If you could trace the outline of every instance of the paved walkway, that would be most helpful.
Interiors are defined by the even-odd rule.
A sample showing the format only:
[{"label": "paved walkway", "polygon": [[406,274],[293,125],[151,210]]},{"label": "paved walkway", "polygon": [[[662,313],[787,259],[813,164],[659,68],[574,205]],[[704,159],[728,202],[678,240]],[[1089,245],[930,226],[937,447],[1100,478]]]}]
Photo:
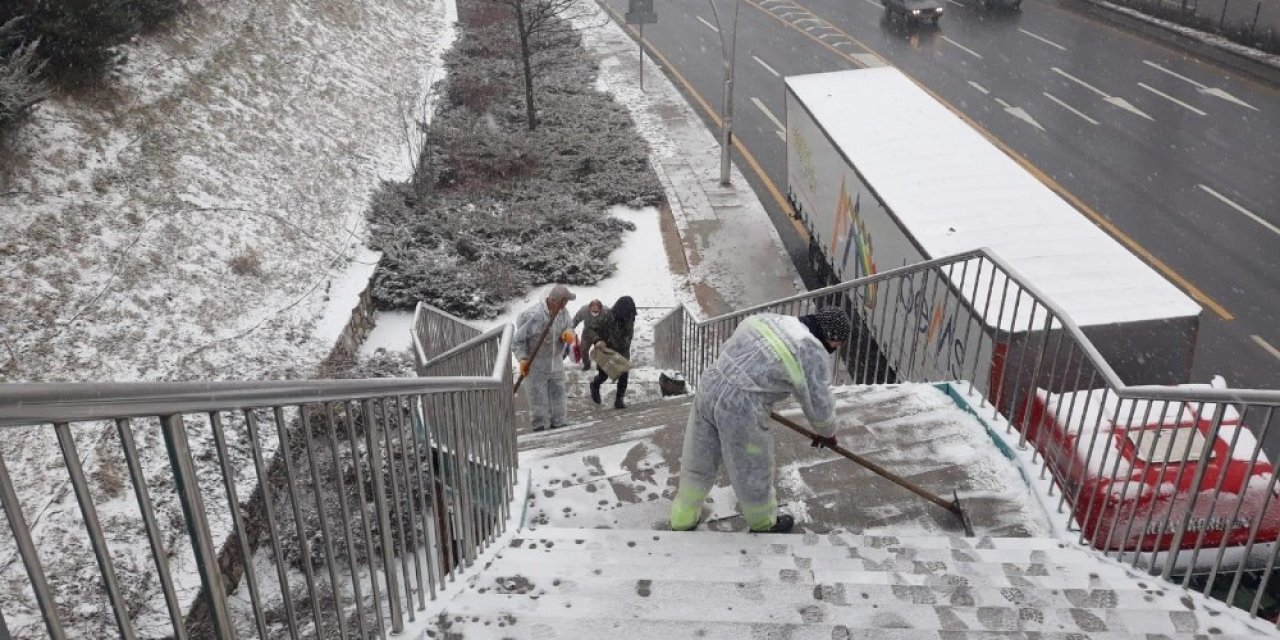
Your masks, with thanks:
[{"label": "paved walkway", "polygon": [[583,0],[581,7],[593,14],[580,21],[585,48],[597,55],[600,67],[599,86],[613,93],[629,108],[651,150],[651,162],[665,190],[664,236],[672,271],[687,276],[682,296],[709,317],[796,294],[805,288],[761,202],[735,165],[728,188],[719,185],[719,145],[716,138],[660,69],[645,56],[645,92],[638,87],[639,54],[637,44],[591,0]]}]

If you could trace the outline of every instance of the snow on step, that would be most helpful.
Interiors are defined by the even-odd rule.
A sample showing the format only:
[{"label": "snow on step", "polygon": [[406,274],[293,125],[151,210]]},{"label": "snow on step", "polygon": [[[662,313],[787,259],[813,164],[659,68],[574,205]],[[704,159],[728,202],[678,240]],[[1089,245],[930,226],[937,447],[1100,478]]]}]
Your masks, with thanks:
[{"label": "snow on step", "polygon": [[596,567],[606,567],[664,563],[686,568],[695,566],[702,570],[713,571],[723,568],[756,568],[775,571],[793,570],[812,571],[817,580],[825,582],[848,581],[837,578],[840,571],[849,570],[864,572],[878,571],[896,573],[1010,578],[1015,577],[1075,577],[1083,584],[1092,584],[1092,578],[1125,580],[1130,576],[1121,568],[1071,557],[1067,563],[1048,563],[1025,561],[1009,561],[955,560],[946,552],[925,554],[923,558],[894,556],[884,558],[840,557],[815,558],[797,555],[781,555],[749,553],[744,549],[728,548],[719,553],[679,553],[633,548],[588,549],[581,546],[551,548],[523,546],[500,550],[499,557],[532,563],[546,562],[553,573],[557,566],[581,564]]},{"label": "snow on step", "polygon": [[[1131,609],[1158,608],[1170,610],[1183,609],[1190,598],[1178,589],[1096,588],[1045,589],[1021,587],[992,587],[948,584],[916,585],[891,584],[782,582],[775,579],[722,580],[717,576],[702,580],[677,580],[643,579],[650,598],[678,602],[705,599],[718,602],[740,597],[753,598],[760,594],[792,602],[802,602],[812,599],[838,606],[892,607],[902,603],[964,607],[1032,607],[1044,609]],[[582,595],[623,600],[635,597],[638,579],[585,575],[551,578],[521,574],[530,581],[536,580],[542,592],[565,596]],[[477,591],[484,588],[484,593],[501,592],[504,581],[511,578],[497,577],[487,583],[477,582]]]},{"label": "snow on step", "polygon": [[778,544],[809,547],[815,546],[891,548],[1020,549],[1057,550],[1073,546],[1056,539],[1046,538],[1017,538],[866,535],[838,532],[824,534],[810,533],[786,535],[768,535],[739,532],[719,533],[715,536],[693,535],[681,532],[632,530],[614,530],[553,527],[528,528],[514,537],[523,540],[584,541],[577,544],[606,543],[623,543],[642,540],[647,537],[667,545],[694,546],[741,546],[754,549],[775,548]]},{"label": "snow on step", "polygon": [[[530,470],[534,492],[529,506],[534,524],[561,526],[649,529],[662,527],[675,488],[689,399],[648,404],[637,411],[615,411],[590,424],[521,437],[521,464]],[[837,388],[838,419],[844,445],[943,495],[959,490],[979,532],[1033,536],[1049,529],[1014,465],[1004,458],[976,418],[956,407],[947,395],[927,384]],[[811,448],[806,440],[782,428],[775,429],[779,501],[804,530],[826,532],[838,529],[930,535],[957,533],[959,526],[952,515],[830,452]],[[723,473],[706,506],[702,528],[721,531],[746,529]],[[783,405],[781,411],[796,413],[794,406]]]},{"label": "snow on step", "polygon": [[[564,550],[615,553],[655,553],[669,556],[748,555],[797,557],[821,561],[829,559],[856,559],[874,563],[897,560],[986,563],[1064,564],[1081,563],[1099,567],[1111,567],[1086,554],[1076,553],[1064,542],[1043,541],[1035,547],[996,545],[994,539],[986,539],[990,544],[984,547],[966,545],[958,549],[953,539],[941,538],[939,542],[925,542],[919,546],[901,544],[885,545],[877,544],[882,540],[872,536],[836,537],[841,544],[805,544],[805,535],[736,534],[732,539],[686,532],[665,532],[634,530],[604,531],[593,536],[580,530],[568,536],[557,535],[552,528],[538,528],[511,540],[510,549],[514,551],[558,548]],[[848,544],[859,540],[870,541],[874,544]],[[819,540],[828,537],[813,535]]]},{"label": "snow on step", "polygon": [[566,565],[550,556],[546,558],[524,556],[504,559],[502,569],[511,575],[542,576],[557,579],[602,577],[637,580],[694,581],[711,580],[727,582],[749,582],[755,580],[766,580],[814,586],[820,584],[846,584],[991,587],[996,588],[1073,589],[1103,589],[1116,580],[1104,581],[1099,574],[1058,572],[1041,575],[993,572],[964,575],[953,572],[923,572],[813,568],[809,569],[741,566],[717,566],[691,572],[687,566],[666,558],[662,566],[629,563],[602,563],[579,565]]},{"label": "snow on step", "polygon": [[[471,640],[522,638],[536,638],[540,640],[598,639],[602,638],[679,640],[684,639],[711,640],[774,639],[801,640],[1027,640],[1027,633],[974,630],[948,630],[932,632],[916,629],[877,628],[861,629],[829,624],[806,624],[802,625],[746,623],[692,624],[685,622],[642,620],[624,620],[610,617],[566,619],[533,615],[524,617],[508,626],[507,622],[489,619],[451,618],[444,625],[445,630],[429,632],[428,638],[443,639],[450,632]],[[1087,640],[1133,640],[1149,637],[1126,632],[1088,633]],[[1079,632],[1045,632],[1035,634],[1036,640],[1086,640]],[[1159,635],[1160,640],[1202,640],[1208,636],[1189,634]],[[1214,635],[1213,640],[1247,640],[1254,637],[1249,635]]]},{"label": "snow on step", "polygon": [[452,616],[468,619],[519,621],[527,616],[576,620],[584,617],[610,617],[621,620],[656,620],[694,624],[730,624],[747,623],[788,625],[827,624],[860,629],[914,629],[930,632],[964,630],[1095,633],[1100,632],[1122,632],[1150,634],[1222,633],[1247,634],[1251,629],[1239,620],[1222,616],[1213,619],[1205,613],[1184,609],[1046,609],[1014,606],[992,607],[921,605],[899,602],[890,607],[864,606],[860,603],[837,604],[810,597],[799,600],[784,599],[764,585],[750,586],[721,600],[708,597],[679,601],[654,598],[651,583],[636,581],[633,597],[622,600],[588,594],[561,595],[548,592],[536,583],[519,583],[529,591],[521,593],[475,595],[458,600],[447,612]]}]

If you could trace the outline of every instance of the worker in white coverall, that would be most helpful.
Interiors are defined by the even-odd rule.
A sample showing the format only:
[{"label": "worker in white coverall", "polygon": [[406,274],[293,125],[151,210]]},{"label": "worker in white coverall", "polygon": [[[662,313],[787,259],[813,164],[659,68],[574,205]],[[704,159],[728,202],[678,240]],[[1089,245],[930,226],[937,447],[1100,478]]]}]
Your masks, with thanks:
[{"label": "worker in white coverall", "polygon": [[[517,319],[512,351],[519,362],[520,373],[526,377],[521,387],[527,390],[533,431],[541,431],[549,427],[558,428],[566,425],[566,398],[565,375],[562,353],[563,345],[571,345],[576,341],[570,316],[565,309],[566,303],[576,297],[566,286],[556,285],[546,298],[522,312]],[[543,344],[533,356],[534,347],[548,324],[552,323]]]},{"label": "worker in white coverall", "polygon": [[774,482],[774,441],[768,429],[773,405],[793,394],[818,437],[812,446],[835,446],[834,398],[829,387],[831,379],[831,356],[848,338],[851,329],[847,314],[832,306],[802,317],[762,314],[746,318],[724,344],[716,361],[701,376],[685,432],[678,489],[671,508],[671,529],[678,531],[692,530],[699,524],[702,506],[724,461],[745,520],[753,532],[788,533],[795,522],[791,515],[778,516]]}]

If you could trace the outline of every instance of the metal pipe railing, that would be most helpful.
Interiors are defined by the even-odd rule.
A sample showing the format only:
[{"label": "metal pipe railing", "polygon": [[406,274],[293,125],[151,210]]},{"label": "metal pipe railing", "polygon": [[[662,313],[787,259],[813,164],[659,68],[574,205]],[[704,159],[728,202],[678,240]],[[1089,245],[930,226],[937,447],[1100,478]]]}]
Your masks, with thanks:
[{"label": "metal pipe railing", "polygon": [[[718,354],[720,345],[743,318],[760,313],[801,314],[832,303],[853,311],[855,334],[836,357],[856,382],[960,381],[996,416],[1005,417],[1021,448],[1034,444],[1041,476],[1051,475],[1061,490],[1058,511],[1070,508],[1080,540],[1130,563],[1153,569],[1167,578],[1177,574],[1187,587],[1194,572],[1210,574],[1206,593],[1218,578],[1229,575],[1232,585],[1226,600],[1233,601],[1246,572],[1262,571],[1264,584],[1280,554],[1280,513],[1273,507],[1277,475],[1263,445],[1280,417],[1280,390],[1126,385],[1080,326],[1034,284],[989,250],[981,249],[890,270],[700,321],[685,305],[670,311],[655,328],[655,348],[664,367],[679,367],[693,385]],[[1180,503],[1147,485],[1158,479],[1193,494]],[[1170,435],[1177,428],[1195,428],[1205,441],[1197,459],[1191,442]],[[1223,439],[1225,406],[1241,416],[1230,437]],[[1227,467],[1247,477],[1228,491]],[[1270,558],[1260,570],[1255,547],[1265,544]],[[1116,507],[1134,494],[1144,496],[1142,506]],[[1241,554],[1225,554],[1229,543],[1245,546]],[[1149,452],[1157,461],[1134,460],[1135,452]],[[1247,508],[1251,519],[1248,528],[1237,528]],[[946,335],[958,341],[950,350],[938,337]],[[1054,428],[1062,430],[1061,442],[1048,438]],[[1218,548],[1209,560],[1201,551],[1211,545]],[[1249,611],[1258,613],[1260,591]],[[1141,428],[1130,441],[1125,434]]]},{"label": "metal pipe railing", "polygon": [[[81,513],[83,536],[98,562],[99,582],[83,582],[79,567],[69,572],[33,536],[32,506],[22,504],[4,457],[0,455],[0,498],[14,546],[0,542],[0,551],[20,560],[30,590],[23,597],[0,605],[8,633],[56,637],[233,637],[236,628],[256,637],[322,635],[386,637],[404,630],[459,570],[502,533],[517,474],[510,351],[513,331],[509,325],[484,331],[425,304],[415,314],[413,344],[418,371],[430,377],[350,380],[2,385],[0,389],[0,427],[49,427],[58,440],[68,482]],[[82,433],[98,434],[95,455],[117,443],[132,501],[111,507],[112,528],[102,515],[101,489],[84,462]],[[150,565],[120,561],[121,518],[136,518]],[[156,502],[147,486],[171,481],[178,501]],[[84,602],[115,613],[92,620],[71,610]],[[194,601],[183,601],[177,583],[201,587]],[[258,484],[253,497],[242,503],[240,493],[245,481]],[[228,595],[243,586],[251,611]],[[148,593],[125,587],[149,582],[157,585]],[[156,619],[167,619],[169,629],[154,628]]]}]

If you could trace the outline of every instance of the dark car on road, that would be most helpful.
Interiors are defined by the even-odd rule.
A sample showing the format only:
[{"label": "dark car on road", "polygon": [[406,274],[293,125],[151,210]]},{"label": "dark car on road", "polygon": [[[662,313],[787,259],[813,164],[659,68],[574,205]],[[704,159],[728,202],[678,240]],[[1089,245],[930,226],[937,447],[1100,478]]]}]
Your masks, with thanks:
[{"label": "dark car on road", "polygon": [[918,24],[923,23],[936,24],[944,11],[944,0],[882,0],[887,16],[891,21],[896,17],[906,24]]}]

